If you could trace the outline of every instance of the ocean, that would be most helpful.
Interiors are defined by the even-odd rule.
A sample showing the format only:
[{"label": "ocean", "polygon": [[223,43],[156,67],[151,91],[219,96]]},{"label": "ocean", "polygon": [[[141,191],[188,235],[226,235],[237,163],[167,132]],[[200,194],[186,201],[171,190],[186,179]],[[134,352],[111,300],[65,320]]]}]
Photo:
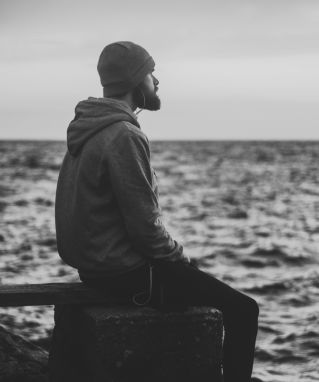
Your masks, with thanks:
[{"label": "ocean", "polygon": [[[200,268],[254,298],[260,306],[259,330],[255,356],[254,375],[266,382],[306,382],[319,381],[319,192],[319,142],[243,141],[157,141],[151,143],[152,162],[159,181],[160,199],[165,223],[172,236],[184,245],[185,253],[196,260]],[[0,141],[0,263],[2,284],[65,282],[78,280],[76,271],[64,264],[58,256],[55,237],[54,208],[55,192],[59,169],[66,149],[66,142],[44,141]],[[0,324],[46,348],[53,326],[53,307],[40,307],[0,308]]]}]

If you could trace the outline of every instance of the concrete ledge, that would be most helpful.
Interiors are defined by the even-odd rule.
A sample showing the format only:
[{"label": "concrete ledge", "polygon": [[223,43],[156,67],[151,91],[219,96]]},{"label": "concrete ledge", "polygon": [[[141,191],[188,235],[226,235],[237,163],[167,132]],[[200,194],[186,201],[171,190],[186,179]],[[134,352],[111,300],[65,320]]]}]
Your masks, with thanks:
[{"label": "concrete ledge", "polygon": [[142,381],[149,382],[189,382],[193,381],[208,382],[221,382],[221,365],[222,343],[222,315],[218,310],[208,307],[197,308],[193,307],[184,312],[162,312],[149,308],[138,308],[130,306],[112,307],[91,307],[64,305],[60,305],[55,307],[55,326],[49,360],[50,382],[57,382],[69,381],[116,382]]}]

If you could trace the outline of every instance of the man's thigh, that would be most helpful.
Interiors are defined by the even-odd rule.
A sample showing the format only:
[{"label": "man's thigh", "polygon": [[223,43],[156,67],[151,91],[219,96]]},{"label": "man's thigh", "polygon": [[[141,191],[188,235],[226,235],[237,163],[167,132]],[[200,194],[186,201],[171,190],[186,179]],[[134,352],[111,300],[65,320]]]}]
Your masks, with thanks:
[{"label": "man's thigh", "polygon": [[154,264],[154,283],[154,294],[156,298],[161,298],[165,305],[183,306],[187,306],[191,305],[196,306],[213,306],[225,312],[234,310],[239,308],[249,300],[249,297],[214,277],[214,276],[206,272],[200,270],[188,264],[177,262],[160,261]]}]

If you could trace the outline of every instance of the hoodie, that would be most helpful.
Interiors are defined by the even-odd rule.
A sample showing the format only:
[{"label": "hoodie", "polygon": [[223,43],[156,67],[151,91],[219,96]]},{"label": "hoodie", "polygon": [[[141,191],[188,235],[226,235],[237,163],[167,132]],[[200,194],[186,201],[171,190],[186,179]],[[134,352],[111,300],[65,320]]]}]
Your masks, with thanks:
[{"label": "hoodie", "polygon": [[87,278],[93,278],[126,272],[155,259],[165,259],[169,261],[185,260],[182,247],[169,234],[161,221],[161,212],[158,200],[158,189],[155,173],[150,164],[150,152],[148,139],[141,130],[135,115],[125,102],[107,98],[90,98],[79,103],[75,110],[75,117],[68,127],[67,134],[67,151],[61,167],[57,186],[55,210],[57,243],[59,255],[65,262],[78,270],[80,275]]}]

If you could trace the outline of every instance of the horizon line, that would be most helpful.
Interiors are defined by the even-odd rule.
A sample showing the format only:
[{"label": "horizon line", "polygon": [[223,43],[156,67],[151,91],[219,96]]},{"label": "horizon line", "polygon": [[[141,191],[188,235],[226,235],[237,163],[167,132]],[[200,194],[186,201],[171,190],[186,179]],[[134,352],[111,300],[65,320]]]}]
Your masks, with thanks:
[{"label": "horizon line", "polygon": [[[159,139],[148,139],[152,142],[319,142],[319,138],[300,138],[296,139],[284,138],[206,138],[191,138],[187,139],[171,138],[173,139],[165,138]],[[0,138],[0,142],[62,142],[66,142],[66,139],[42,138]]]}]

